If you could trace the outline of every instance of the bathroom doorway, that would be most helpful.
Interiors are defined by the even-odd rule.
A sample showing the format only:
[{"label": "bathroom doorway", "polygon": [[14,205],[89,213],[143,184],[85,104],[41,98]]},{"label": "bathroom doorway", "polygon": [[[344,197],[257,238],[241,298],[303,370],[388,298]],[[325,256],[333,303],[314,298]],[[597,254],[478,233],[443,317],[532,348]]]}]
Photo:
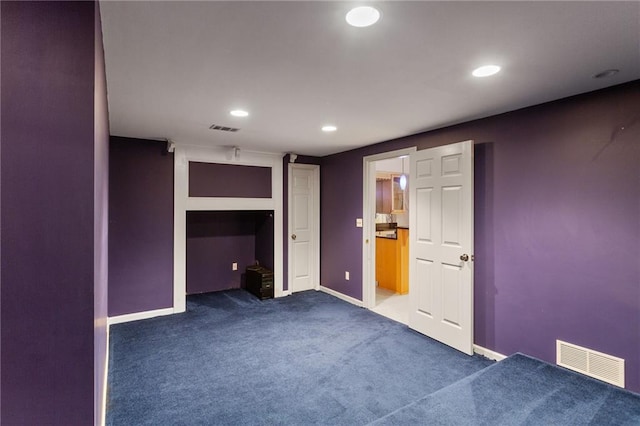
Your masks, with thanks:
[{"label": "bathroom doorway", "polygon": [[409,272],[409,217],[410,201],[408,197],[409,160],[408,155],[417,149],[414,147],[372,156],[364,157],[364,229],[365,241],[363,253],[363,301],[365,306],[375,312],[407,325],[410,311],[408,294]]}]

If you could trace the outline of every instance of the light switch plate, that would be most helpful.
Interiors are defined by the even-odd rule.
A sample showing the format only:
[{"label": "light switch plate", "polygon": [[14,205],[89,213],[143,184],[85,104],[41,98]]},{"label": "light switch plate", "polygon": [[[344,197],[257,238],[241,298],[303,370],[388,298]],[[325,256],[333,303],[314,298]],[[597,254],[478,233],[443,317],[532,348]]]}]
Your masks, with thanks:
[{"label": "light switch plate", "polygon": [[356,221],[356,227],[361,227],[359,228],[363,227],[363,219],[361,218],[357,218]]}]

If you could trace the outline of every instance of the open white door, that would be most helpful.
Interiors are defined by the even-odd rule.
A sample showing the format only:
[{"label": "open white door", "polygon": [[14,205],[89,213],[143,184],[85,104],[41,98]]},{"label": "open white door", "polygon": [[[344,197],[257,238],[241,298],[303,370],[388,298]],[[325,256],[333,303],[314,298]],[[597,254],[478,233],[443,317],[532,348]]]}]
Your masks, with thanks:
[{"label": "open white door", "polygon": [[473,354],[473,148],[472,141],[458,143],[419,151],[411,154],[410,197],[412,204],[410,211],[410,309],[409,326],[417,331],[470,355]]},{"label": "open white door", "polygon": [[315,165],[295,164],[289,164],[289,246],[289,288],[291,292],[296,292],[314,289],[318,289],[319,279],[319,166]]}]

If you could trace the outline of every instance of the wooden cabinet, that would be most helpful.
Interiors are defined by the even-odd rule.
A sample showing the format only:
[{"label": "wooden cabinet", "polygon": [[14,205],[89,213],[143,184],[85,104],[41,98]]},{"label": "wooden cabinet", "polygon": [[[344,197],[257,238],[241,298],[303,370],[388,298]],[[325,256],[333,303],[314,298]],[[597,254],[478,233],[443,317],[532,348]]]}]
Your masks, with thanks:
[{"label": "wooden cabinet", "polygon": [[404,228],[397,228],[397,239],[381,238],[376,238],[376,280],[380,287],[393,291],[400,294],[407,294],[409,290],[408,279],[409,269],[408,265],[409,251],[408,229]]},{"label": "wooden cabinet", "polygon": [[392,184],[391,180],[387,179],[377,179],[376,182],[376,213],[390,214],[392,209]]},{"label": "wooden cabinet", "polygon": [[395,213],[402,213],[406,211],[405,198],[405,191],[401,189],[400,180],[402,175],[394,174],[385,175],[379,174],[376,180],[376,213],[382,213],[386,214]]},{"label": "wooden cabinet", "polygon": [[392,175],[391,186],[391,213],[403,213],[405,210],[405,191],[401,187],[401,175]]},{"label": "wooden cabinet", "polygon": [[409,290],[409,229],[404,228],[400,228],[397,230],[398,234],[400,256],[400,267],[398,272],[399,288],[398,293],[403,294],[408,294]]}]

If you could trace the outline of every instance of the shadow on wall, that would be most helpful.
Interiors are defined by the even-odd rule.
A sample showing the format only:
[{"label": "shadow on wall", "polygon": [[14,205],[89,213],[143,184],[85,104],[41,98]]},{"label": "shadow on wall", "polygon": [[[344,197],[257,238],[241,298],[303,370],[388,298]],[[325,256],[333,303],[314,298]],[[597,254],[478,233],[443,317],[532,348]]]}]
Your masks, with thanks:
[{"label": "shadow on wall", "polygon": [[[490,142],[474,144],[474,242],[475,246],[474,279],[474,337],[474,343],[484,347],[495,347],[495,300],[498,292],[495,283],[494,256],[495,252],[494,241],[494,205],[493,192],[494,184],[493,180],[494,172],[494,144]],[[477,289],[483,289],[482,293]]]}]

